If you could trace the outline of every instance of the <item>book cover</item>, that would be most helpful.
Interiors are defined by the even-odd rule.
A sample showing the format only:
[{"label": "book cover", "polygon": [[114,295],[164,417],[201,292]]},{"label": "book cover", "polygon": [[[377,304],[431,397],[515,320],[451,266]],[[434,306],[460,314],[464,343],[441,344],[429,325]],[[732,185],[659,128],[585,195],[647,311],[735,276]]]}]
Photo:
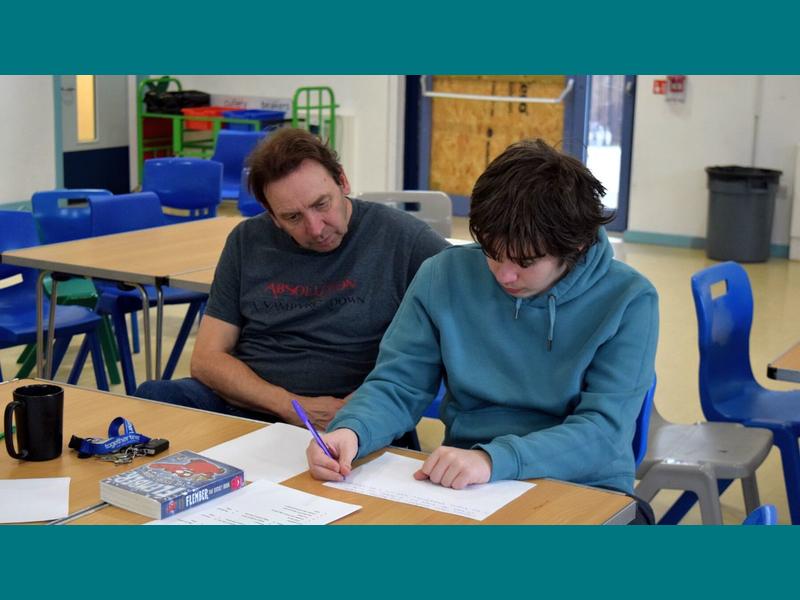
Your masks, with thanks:
[{"label": "book cover", "polygon": [[241,488],[244,484],[244,474],[242,470],[219,461],[210,459],[190,451],[182,451],[100,481],[100,494],[102,501],[156,519],[165,518]]}]

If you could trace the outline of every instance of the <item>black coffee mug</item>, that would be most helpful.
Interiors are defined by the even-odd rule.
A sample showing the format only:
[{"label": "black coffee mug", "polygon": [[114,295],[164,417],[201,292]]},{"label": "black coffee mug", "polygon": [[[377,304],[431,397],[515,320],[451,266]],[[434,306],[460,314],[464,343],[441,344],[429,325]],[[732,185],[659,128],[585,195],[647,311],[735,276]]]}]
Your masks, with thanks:
[{"label": "black coffee mug", "polygon": [[[5,443],[8,453],[12,458],[33,461],[44,461],[54,459],[61,455],[63,442],[63,388],[49,384],[35,384],[16,388],[13,392],[13,401],[6,406],[4,420]],[[14,448],[12,424],[12,414],[16,419],[16,434],[19,451]]]}]

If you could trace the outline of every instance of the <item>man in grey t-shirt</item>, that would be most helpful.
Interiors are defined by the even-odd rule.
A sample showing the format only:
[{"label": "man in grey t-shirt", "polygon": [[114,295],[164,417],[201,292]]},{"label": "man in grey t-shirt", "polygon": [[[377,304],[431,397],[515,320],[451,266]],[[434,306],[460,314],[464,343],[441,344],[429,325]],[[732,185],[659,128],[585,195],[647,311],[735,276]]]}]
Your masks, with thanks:
[{"label": "man in grey t-shirt", "polygon": [[298,399],[315,425],[323,429],[374,366],[380,341],[421,262],[449,245],[426,224],[401,211],[348,197],[350,185],[334,153],[314,136],[302,130],[284,128],[263,142],[250,157],[250,189],[268,212],[243,222],[230,234],[217,267],[205,315],[200,326],[191,363],[192,378],[141,384],[135,395],[230,414],[301,424],[289,401]]}]

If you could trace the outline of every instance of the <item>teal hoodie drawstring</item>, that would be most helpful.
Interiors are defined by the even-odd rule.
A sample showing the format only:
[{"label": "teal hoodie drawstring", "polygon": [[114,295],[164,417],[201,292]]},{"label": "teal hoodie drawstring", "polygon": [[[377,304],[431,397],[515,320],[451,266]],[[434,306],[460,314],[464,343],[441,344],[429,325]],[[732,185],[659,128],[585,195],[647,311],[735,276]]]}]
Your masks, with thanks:
[{"label": "teal hoodie drawstring", "polygon": [[[554,295],[550,294],[548,298],[549,328],[547,339],[547,348],[548,352],[552,350],[554,335],[554,331],[556,316],[556,299]],[[522,298],[517,298],[515,305],[515,312],[514,319],[518,320],[519,311],[522,304]]]}]

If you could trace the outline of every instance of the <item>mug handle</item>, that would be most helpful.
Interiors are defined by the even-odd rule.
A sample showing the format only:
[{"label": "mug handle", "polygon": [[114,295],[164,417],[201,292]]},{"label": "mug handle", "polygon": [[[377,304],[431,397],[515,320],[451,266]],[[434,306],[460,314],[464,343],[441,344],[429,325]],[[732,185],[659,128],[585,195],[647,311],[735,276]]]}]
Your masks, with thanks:
[{"label": "mug handle", "polygon": [[23,407],[23,403],[15,400],[6,405],[4,419],[4,427],[6,448],[8,453],[12,458],[19,459],[25,459],[28,453],[28,450],[23,450],[19,453],[14,449],[13,440],[12,418],[12,414],[16,408]]}]

